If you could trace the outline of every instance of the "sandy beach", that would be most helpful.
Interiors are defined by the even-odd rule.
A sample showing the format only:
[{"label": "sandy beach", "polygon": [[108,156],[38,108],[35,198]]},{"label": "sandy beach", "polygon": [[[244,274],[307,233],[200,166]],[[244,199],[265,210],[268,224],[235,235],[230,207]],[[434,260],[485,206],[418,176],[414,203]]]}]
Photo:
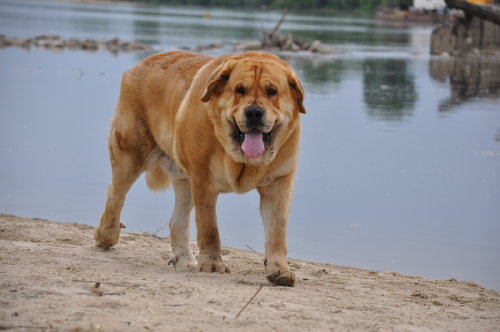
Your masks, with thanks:
[{"label": "sandy beach", "polygon": [[[373,271],[291,259],[290,264],[298,279],[296,288],[272,287],[264,278],[261,254],[224,247],[224,258],[232,270],[230,274],[179,273],[168,263],[172,255],[169,239],[147,234],[122,233],[121,242],[113,249],[104,251],[94,246],[93,227],[74,223],[64,223],[0,215],[0,329],[20,331],[168,331],[230,331],[307,331],[311,330],[334,331],[497,331],[500,324],[500,292],[486,289],[475,283],[453,280],[432,280],[391,272]],[[247,303],[246,308],[236,317]]]}]

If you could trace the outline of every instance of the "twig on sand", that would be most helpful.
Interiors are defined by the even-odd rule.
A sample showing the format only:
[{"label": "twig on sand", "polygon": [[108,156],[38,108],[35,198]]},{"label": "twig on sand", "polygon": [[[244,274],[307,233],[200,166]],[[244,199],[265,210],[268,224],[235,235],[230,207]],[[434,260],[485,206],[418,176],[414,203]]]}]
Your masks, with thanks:
[{"label": "twig on sand", "polygon": [[98,288],[100,288],[100,286],[101,283],[100,282],[96,282],[94,286],[90,287],[90,290],[95,294],[98,296],[103,296],[104,294],[104,292]]},{"label": "twig on sand", "polygon": [[42,330],[44,331],[49,329],[51,327],[49,326],[41,326],[23,325],[4,325],[0,324],[0,330],[19,329],[31,329]]},{"label": "twig on sand", "polygon": [[253,295],[247,302],[243,307],[236,315],[234,318],[235,319],[239,317],[239,316],[244,310],[251,302],[261,290],[263,286],[264,285],[260,285],[256,292]]},{"label": "twig on sand", "polygon": [[255,250],[248,245],[249,244],[245,244],[245,248],[246,247],[255,253],[259,254],[260,256],[260,253]]},{"label": "twig on sand", "polygon": [[[136,284],[127,283],[123,283],[113,282],[103,281],[102,283],[105,283],[109,285],[116,286],[126,287],[140,290],[145,291],[147,291],[154,295],[156,293],[147,287]],[[90,280],[78,279],[74,279],[71,281],[75,282],[90,283],[94,283],[94,288],[98,282],[100,287],[101,282],[99,281]],[[114,295],[118,295],[118,293],[116,294],[112,294]]]},{"label": "twig on sand", "polygon": [[167,222],[166,224],[165,224],[158,229],[154,232],[153,231],[152,235],[157,236],[157,232],[158,233],[165,228],[168,224]]}]

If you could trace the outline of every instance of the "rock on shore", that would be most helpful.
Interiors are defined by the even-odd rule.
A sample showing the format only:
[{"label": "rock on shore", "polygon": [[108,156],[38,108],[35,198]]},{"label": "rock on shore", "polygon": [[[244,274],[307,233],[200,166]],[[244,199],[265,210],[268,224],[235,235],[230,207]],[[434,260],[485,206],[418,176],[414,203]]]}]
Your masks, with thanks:
[{"label": "rock on shore", "polygon": [[103,42],[93,39],[80,40],[74,38],[64,39],[57,35],[51,35],[45,34],[30,38],[26,38],[8,37],[4,35],[0,35],[0,47],[9,47],[11,46],[24,48],[37,47],[52,50],[62,50],[64,49],[93,51],[102,50],[107,50],[114,53],[122,52],[145,51],[151,51],[153,47],[141,43],[131,42],[125,42],[116,37],[110,40]]},{"label": "rock on shore", "polygon": [[266,44],[262,42],[256,41],[248,41],[240,43],[236,45],[236,49],[241,51],[260,50],[265,50],[290,51],[294,52],[301,51],[308,51],[313,53],[326,54],[330,54],[335,53],[334,50],[329,47],[318,40],[311,41],[304,41],[295,39],[290,35],[282,36],[284,35],[279,35],[279,37],[273,39],[272,43]]}]

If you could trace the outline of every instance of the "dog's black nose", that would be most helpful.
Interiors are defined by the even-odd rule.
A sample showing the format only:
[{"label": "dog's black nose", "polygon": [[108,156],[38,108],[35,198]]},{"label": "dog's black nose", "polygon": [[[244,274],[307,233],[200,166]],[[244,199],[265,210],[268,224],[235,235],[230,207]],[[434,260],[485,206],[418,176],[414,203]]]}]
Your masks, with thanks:
[{"label": "dog's black nose", "polygon": [[258,126],[262,124],[262,120],[265,113],[265,110],[258,106],[249,106],[245,111],[246,123],[247,127],[252,128],[258,127]]}]

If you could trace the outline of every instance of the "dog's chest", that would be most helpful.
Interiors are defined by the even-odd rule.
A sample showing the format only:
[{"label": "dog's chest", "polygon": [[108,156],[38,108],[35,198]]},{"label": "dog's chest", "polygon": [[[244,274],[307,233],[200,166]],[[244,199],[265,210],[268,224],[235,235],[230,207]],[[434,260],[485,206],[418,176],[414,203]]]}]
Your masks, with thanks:
[{"label": "dog's chest", "polygon": [[215,172],[219,175],[214,176],[214,185],[219,192],[228,192],[245,193],[258,187],[265,186],[272,182],[274,177],[266,171],[268,171],[266,167],[258,167],[247,165],[243,165],[239,165],[231,167],[223,172]]}]

